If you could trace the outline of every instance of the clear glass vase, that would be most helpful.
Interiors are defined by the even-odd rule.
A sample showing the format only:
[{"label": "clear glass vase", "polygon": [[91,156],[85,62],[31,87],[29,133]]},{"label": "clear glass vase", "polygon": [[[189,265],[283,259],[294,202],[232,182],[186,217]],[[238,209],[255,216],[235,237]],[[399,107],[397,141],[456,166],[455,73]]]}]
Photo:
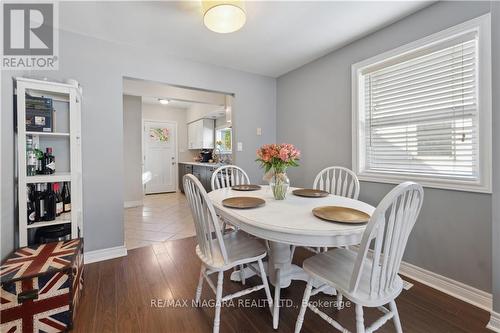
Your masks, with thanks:
[{"label": "clear glass vase", "polygon": [[286,197],[288,189],[290,185],[290,181],[288,177],[287,176],[286,172],[282,171],[284,172],[275,172],[271,179],[270,184],[271,189],[273,193],[273,195],[276,200],[284,200]]}]

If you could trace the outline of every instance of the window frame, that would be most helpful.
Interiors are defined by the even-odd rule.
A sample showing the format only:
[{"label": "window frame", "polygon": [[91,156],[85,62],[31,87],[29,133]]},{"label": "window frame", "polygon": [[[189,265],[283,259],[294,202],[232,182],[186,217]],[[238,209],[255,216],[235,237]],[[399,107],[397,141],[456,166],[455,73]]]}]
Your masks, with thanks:
[{"label": "window frame", "polygon": [[233,139],[233,130],[231,126],[223,125],[218,127],[215,130],[214,136],[215,138],[215,145],[213,146],[217,147],[217,143],[216,145],[217,139],[217,133],[218,131],[222,131],[229,130],[231,137],[231,148],[228,150],[220,150],[220,153],[223,154],[231,154],[233,150],[233,145],[232,147]]},{"label": "window frame", "polygon": [[[352,90],[352,160],[353,170],[361,181],[377,182],[395,184],[409,180],[415,181],[427,187],[454,190],[485,193],[492,193],[492,87],[491,64],[491,17],[489,13],[410,43],[359,62],[353,64],[351,68]],[[371,170],[366,168],[365,125],[365,119],[363,73],[370,68],[393,62],[397,59],[419,52],[471,32],[477,33],[478,46],[477,67],[477,97],[479,142],[478,146],[479,154],[479,177],[473,181],[461,180],[456,178],[433,175],[424,175],[408,172],[409,173]]]}]

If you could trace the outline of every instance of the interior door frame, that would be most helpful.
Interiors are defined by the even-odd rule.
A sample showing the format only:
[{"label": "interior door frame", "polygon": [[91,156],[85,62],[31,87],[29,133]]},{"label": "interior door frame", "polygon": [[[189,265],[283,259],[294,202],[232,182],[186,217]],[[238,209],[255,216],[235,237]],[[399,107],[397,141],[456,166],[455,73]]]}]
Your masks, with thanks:
[{"label": "interior door frame", "polygon": [[[141,145],[142,151],[141,150],[142,159],[142,171],[141,176],[144,172],[146,156],[145,139],[144,141],[146,122],[166,124],[174,125],[175,131],[175,146],[174,151],[175,156],[174,175],[174,180],[175,192],[167,192],[170,193],[175,193],[179,192],[178,179],[178,158],[179,154],[178,150],[179,146],[178,139],[178,125],[177,121],[157,120],[146,118],[142,118],[141,137]],[[143,198],[146,195],[145,190],[145,184],[142,185]]]}]

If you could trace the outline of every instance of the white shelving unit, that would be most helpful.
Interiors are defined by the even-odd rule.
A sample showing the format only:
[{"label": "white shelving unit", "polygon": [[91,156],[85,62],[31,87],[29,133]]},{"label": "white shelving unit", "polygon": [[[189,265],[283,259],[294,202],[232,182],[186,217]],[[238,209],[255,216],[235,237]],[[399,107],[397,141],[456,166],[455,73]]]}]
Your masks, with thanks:
[{"label": "white shelving unit", "polygon": [[26,131],[26,135],[38,136],[47,137],[69,137],[70,135],[70,133],[64,133],[46,132],[36,132]]},{"label": "white shelving unit", "polygon": [[[81,130],[81,102],[82,94],[81,89],[77,83],[69,84],[24,78],[16,78],[17,112],[17,158],[18,170],[17,175],[18,185],[19,247],[26,246],[29,240],[28,233],[35,228],[54,225],[71,223],[71,238],[80,237],[83,233],[82,194]],[[42,221],[27,225],[27,188],[28,184],[45,183],[57,183],[60,182],[71,182],[71,212],[62,214],[52,221]],[[56,111],[57,117],[54,121],[53,132],[38,132],[26,131],[26,94],[33,96],[52,98],[54,103],[62,106]],[[56,173],[49,175],[43,175],[27,176],[26,159],[26,137],[33,137],[33,143],[43,147],[45,143],[49,145],[57,144],[60,150],[54,152],[56,160]],[[60,118],[65,120],[59,124],[55,120]],[[62,166],[62,170],[58,170],[58,166]]]}]

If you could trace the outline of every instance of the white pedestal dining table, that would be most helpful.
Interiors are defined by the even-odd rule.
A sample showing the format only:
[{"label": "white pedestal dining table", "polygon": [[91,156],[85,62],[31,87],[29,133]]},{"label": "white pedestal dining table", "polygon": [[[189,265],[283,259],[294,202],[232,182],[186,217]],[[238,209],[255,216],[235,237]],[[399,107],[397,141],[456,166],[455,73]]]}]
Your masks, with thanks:
[{"label": "white pedestal dining table", "polygon": [[[212,191],[208,195],[214,206],[218,215],[225,221],[230,223],[248,234],[255,236],[268,241],[269,245],[267,270],[270,282],[275,286],[273,313],[273,327],[277,330],[279,321],[280,289],[289,287],[293,280],[307,281],[307,275],[299,266],[292,264],[294,246],[319,247],[339,247],[359,244],[366,224],[347,224],[324,221],[314,216],[312,212],[313,208],[321,206],[341,206],[357,209],[371,215],[375,208],[368,204],[361,201],[333,195],[320,198],[309,198],[296,196],[291,193],[295,188],[290,188],[287,197],[283,200],[275,200],[269,186],[262,186],[260,190],[243,192],[225,188]],[[262,198],[266,201],[265,205],[250,209],[234,209],[223,206],[222,201],[227,198],[245,196]],[[255,271],[248,266],[243,273],[245,278],[255,275]],[[232,273],[231,279],[237,281],[241,280],[242,272],[236,271]]]}]

